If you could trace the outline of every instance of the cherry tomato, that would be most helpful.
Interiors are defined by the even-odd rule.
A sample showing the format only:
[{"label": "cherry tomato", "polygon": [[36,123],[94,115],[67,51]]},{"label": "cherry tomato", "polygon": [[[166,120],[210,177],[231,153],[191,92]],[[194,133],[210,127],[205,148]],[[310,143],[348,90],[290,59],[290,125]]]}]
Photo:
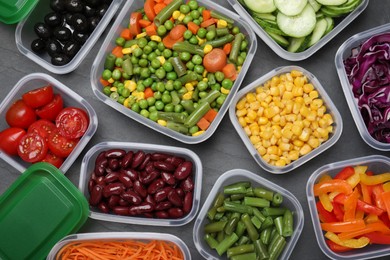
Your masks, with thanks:
[{"label": "cherry tomato", "polygon": [[6,120],[8,124],[12,127],[17,127],[27,129],[29,125],[31,125],[35,120],[36,122],[36,115],[33,109],[26,104],[22,99],[19,99],[11,105],[11,107],[7,110],[6,115]]},{"label": "cherry tomato", "polygon": [[49,163],[53,165],[59,169],[64,161],[64,159],[60,157],[59,157],[54,154],[49,150],[46,156],[42,161],[45,162]]},{"label": "cherry tomato", "polygon": [[59,94],[55,94],[54,97],[51,102],[42,107],[36,109],[36,113],[40,118],[49,120],[51,121],[55,121],[56,118],[59,113],[63,108],[63,102],[62,98]]},{"label": "cherry tomato", "polygon": [[17,155],[18,153],[17,149],[18,149],[19,142],[24,135],[26,135],[26,131],[22,128],[10,127],[0,132],[0,149],[9,155]]},{"label": "cherry tomato", "polygon": [[88,127],[89,121],[87,113],[83,110],[79,108],[71,107],[66,107],[59,113],[56,119],[56,126],[59,130],[60,134],[69,139],[74,139],[82,137],[86,131]]},{"label": "cherry tomato", "polygon": [[56,127],[54,123],[46,119],[39,119],[29,126],[28,131],[26,132],[31,133],[33,132],[38,134],[43,137],[47,142],[49,135]]},{"label": "cherry tomato", "polygon": [[76,146],[78,142],[78,139],[69,139],[61,135],[58,129],[56,129],[49,135],[48,144],[49,148],[51,152],[57,156],[62,158],[66,158],[73,150]]},{"label": "cherry tomato", "polygon": [[45,141],[43,137],[42,137],[36,133],[29,133],[25,135],[21,138],[21,139],[18,146],[18,154],[24,161],[32,163],[40,161],[45,157],[48,151],[48,146],[46,141]]},{"label": "cherry tomato", "polygon": [[52,86],[48,85],[43,87],[32,90],[22,95],[22,98],[24,102],[28,105],[33,108],[36,108],[41,107],[51,102],[54,96],[53,90]]}]

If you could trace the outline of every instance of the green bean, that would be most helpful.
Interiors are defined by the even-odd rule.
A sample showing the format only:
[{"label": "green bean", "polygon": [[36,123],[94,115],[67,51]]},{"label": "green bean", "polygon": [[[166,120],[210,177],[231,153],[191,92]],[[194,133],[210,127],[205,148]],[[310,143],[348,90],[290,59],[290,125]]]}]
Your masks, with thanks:
[{"label": "green bean", "polygon": [[130,59],[127,59],[123,61],[122,66],[123,72],[124,72],[129,75],[133,75],[133,67]]},{"label": "green bean", "polygon": [[253,213],[261,222],[265,222],[264,221],[266,218],[257,208],[253,208]]},{"label": "green bean", "polygon": [[283,196],[281,194],[277,193],[275,193],[272,200],[272,205],[275,207],[277,207],[281,205],[283,201]]},{"label": "green bean", "polygon": [[[251,186],[251,184],[248,180],[248,182],[240,182],[226,186],[225,186],[223,190],[224,190],[224,194],[242,194],[246,193],[246,189]],[[211,103],[210,101],[209,103]]]},{"label": "green bean", "polygon": [[185,75],[178,78],[178,81],[180,81],[182,85],[186,85],[185,84],[195,80],[197,80],[197,73],[196,73],[192,71],[188,71]]},{"label": "green bean", "polygon": [[204,230],[206,234],[209,233],[213,233],[218,232],[224,230],[225,227],[227,223],[227,221],[219,221],[217,222],[213,222],[209,223],[204,226]]},{"label": "green bean", "polygon": [[236,227],[235,233],[240,237],[243,235],[246,230],[246,227],[244,223],[240,220],[239,220]]},{"label": "green bean", "polygon": [[262,260],[267,259],[269,258],[269,254],[267,249],[265,245],[262,241],[263,240],[259,239],[254,242],[254,244],[255,250],[259,259]]},{"label": "green bean", "polygon": [[206,96],[201,99],[201,102],[206,102],[210,104],[217,98],[221,95],[221,94],[222,93],[217,90],[212,90],[206,95],[208,96]]},{"label": "green bean", "polygon": [[227,210],[223,207],[225,206],[221,206],[217,208],[217,212],[224,212]]},{"label": "green bean", "polygon": [[283,219],[283,235],[284,237],[288,237],[292,235],[293,233],[293,217],[292,212],[288,209],[287,209],[284,214]]},{"label": "green bean", "polygon": [[229,29],[227,28],[216,28],[216,35],[219,37],[229,34]]},{"label": "green bean", "polygon": [[196,101],[196,103],[199,99],[199,88],[195,88],[195,90],[193,92],[192,96],[192,100]]},{"label": "green bean", "polygon": [[248,235],[252,241],[258,240],[259,234],[256,229],[252,223],[250,218],[248,214],[246,213],[241,216],[241,219],[243,222],[245,224]]},{"label": "green bean", "polygon": [[246,213],[252,215],[253,213],[253,211],[251,207],[233,202],[225,201],[224,204],[224,208],[228,211],[243,213]]},{"label": "green bean", "polygon": [[209,44],[214,48],[220,47],[227,43],[230,43],[234,38],[235,37],[231,34],[228,34],[224,36],[213,40],[207,41],[203,44],[200,46],[203,47],[207,44]]},{"label": "green bean", "polygon": [[207,215],[208,219],[212,221],[212,219],[213,221],[217,212],[217,209],[214,207],[210,209],[207,213]]},{"label": "green bean", "polygon": [[177,91],[173,90],[170,93],[170,94],[172,98],[172,104],[176,106],[177,105],[179,105],[181,100],[180,99],[179,95],[178,95]]},{"label": "green bean", "polygon": [[234,233],[233,233],[230,235],[225,237],[224,240],[221,241],[216,248],[217,253],[221,256],[223,254],[240,238]]},{"label": "green bean", "polygon": [[213,204],[213,207],[217,207],[215,208],[222,206],[224,202],[225,198],[223,193],[221,191],[216,197]]},{"label": "green bean", "polygon": [[271,237],[272,227],[268,227],[268,228],[263,229],[260,234],[260,238],[263,244],[268,245],[270,241]]},{"label": "green bean", "polygon": [[232,194],[230,197],[232,201],[235,201],[243,199],[245,196],[244,194]]},{"label": "green bean", "polygon": [[273,217],[267,216],[263,222],[262,223],[262,229],[264,229],[270,227],[274,225],[274,222],[272,218]]},{"label": "green bean", "polygon": [[245,195],[248,196],[254,197],[253,187],[248,187],[250,188],[247,188]]},{"label": "green bean", "polygon": [[264,208],[262,212],[265,216],[279,216],[284,215],[284,214],[286,210],[286,208],[282,208],[268,207],[269,208]]},{"label": "green bean", "polygon": [[184,123],[185,120],[187,116],[182,113],[170,112],[166,112],[158,111],[158,119],[160,119],[168,121],[172,121],[176,123]]},{"label": "green bean", "polygon": [[170,61],[178,77],[180,77],[186,74],[187,72],[186,66],[184,64],[179,57],[174,57],[170,59]]},{"label": "green bean", "polygon": [[216,28],[215,24],[213,24],[211,25],[206,28],[208,32],[211,31],[215,31],[216,29]]},{"label": "green bean", "polygon": [[255,251],[255,247],[254,244],[244,244],[246,245],[241,245],[229,248],[227,251],[227,257],[229,258],[233,256],[248,253],[250,253]]},{"label": "green bean", "polygon": [[286,241],[284,237],[283,236],[279,236],[268,251],[269,251],[270,256],[269,259],[272,260],[277,259],[283,250],[286,244]]},{"label": "green bean", "polygon": [[209,234],[206,234],[204,238],[207,243],[210,247],[210,248],[215,249],[217,247],[218,243],[218,241],[213,237]]},{"label": "green bean", "polygon": [[211,108],[209,103],[207,102],[201,102],[196,108],[186,119],[184,123],[184,126],[189,127],[191,127],[195,125]]},{"label": "green bean", "polygon": [[217,212],[214,217],[215,220],[221,220],[224,215],[224,212]]},{"label": "green bean", "polygon": [[235,245],[237,246],[247,244],[251,242],[249,237],[248,237],[244,235],[243,236],[242,235],[238,241],[237,241]]},{"label": "green bean", "polygon": [[183,134],[188,134],[188,127],[186,127],[182,124],[173,122],[174,121],[167,121],[167,127],[170,129]]},{"label": "green bean", "polygon": [[182,41],[184,42],[178,42],[174,44],[172,48],[174,51],[181,52],[188,52],[188,53],[196,55],[196,54],[202,57],[205,55],[204,52],[203,48],[198,45],[195,45],[188,42]]},{"label": "green bean", "polygon": [[195,108],[194,107],[193,101],[191,100],[181,100],[180,103],[183,107],[188,113],[192,113],[193,112]]},{"label": "green bean", "polygon": [[227,223],[224,229],[225,234],[230,235],[234,232],[239,221],[239,217],[232,217]]},{"label": "green bean", "polygon": [[271,201],[272,201],[273,197],[273,192],[263,188],[257,187],[253,189],[254,195],[257,197],[263,198],[268,200]]},{"label": "green bean", "polygon": [[173,0],[162,10],[158,13],[154,19],[154,22],[157,27],[163,24],[167,20],[171,17],[174,11],[178,10],[182,3],[182,0]]},{"label": "green bean", "polygon": [[136,39],[132,39],[134,40],[127,40],[124,44],[123,48],[128,48],[138,43],[138,40]]},{"label": "green bean", "polygon": [[234,23],[234,20],[221,14],[214,10],[211,10],[211,17],[218,19],[221,19],[226,21],[227,23],[232,24]]},{"label": "green bean", "polygon": [[225,236],[225,235],[224,231],[219,231],[217,234],[216,240],[217,238],[218,243],[220,243],[224,240]]},{"label": "green bean", "polygon": [[262,198],[249,197],[245,197],[244,200],[244,204],[250,206],[263,208],[265,207],[269,207],[270,205],[270,201],[267,200]]},{"label": "green bean", "polygon": [[252,216],[251,220],[253,224],[256,228],[256,229],[260,229],[262,225],[262,223],[256,216]]},{"label": "green bean", "polygon": [[107,55],[105,61],[104,65],[104,69],[107,69],[111,71],[114,70],[115,66],[116,56],[113,54],[111,53]]},{"label": "green bean", "polygon": [[274,223],[277,231],[279,235],[281,235],[282,236],[284,231],[283,224],[283,216],[278,216],[280,217],[276,217],[274,220]]},{"label": "green bean", "polygon": [[283,237],[279,235],[275,227],[271,233],[271,240],[267,248],[269,252],[270,253],[271,253],[271,249],[274,248],[275,243],[281,239],[281,238],[285,239]]},{"label": "green bean", "polygon": [[207,76],[207,82],[208,86],[214,85],[216,83],[216,79],[214,74],[212,73],[208,73]]},{"label": "green bean", "polygon": [[239,34],[236,34],[232,43],[232,47],[229,56],[229,60],[234,63],[238,62],[237,61],[237,58],[240,51],[242,40],[245,38],[243,34],[241,33],[237,33]]}]

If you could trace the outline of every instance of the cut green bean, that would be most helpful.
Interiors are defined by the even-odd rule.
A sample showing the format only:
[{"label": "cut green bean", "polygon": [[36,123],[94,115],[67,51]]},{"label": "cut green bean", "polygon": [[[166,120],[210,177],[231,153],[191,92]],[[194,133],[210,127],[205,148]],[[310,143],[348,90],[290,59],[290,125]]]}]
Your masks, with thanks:
[{"label": "cut green bean", "polygon": [[173,0],[164,8],[158,13],[154,19],[154,22],[157,27],[161,25],[171,17],[174,11],[178,10],[182,3],[182,0]]},{"label": "cut green bean", "polygon": [[123,72],[124,72],[128,75],[130,76],[133,75],[133,66],[131,60],[128,58],[123,61],[122,66]]},{"label": "cut green bean", "polygon": [[257,197],[263,198],[267,200],[272,201],[273,197],[273,192],[263,188],[257,187],[253,189],[254,195]]},{"label": "cut green bean", "polygon": [[248,253],[237,255],[231,257],[230,260],[256,260],[256,253],[254,252],[250,253]]},{"label": "cut green bean", "polygon": [[138,40],[137,39],[133,39],[131,40],[127,40],[124,45],[123,48],[128,48],[138,43]]},{"label": "cut green bean", "polygon": [[225,236],[225,235],[224,231],[219,231],[217,234],[216,239],[218,242],[219,243],[220,243],[224,240]]},{"label": "cut green bean", "polygon": [[115,67],[116,56],[114,54],[110,53],[110,54],[106,56],[105,62],[104,65],[104,69],[109,69],[107,70],[113,71]]},{"label": "cut green bean", "polygon": [[227,251],[227,255],[229,259],[231,257],[233,256],[242,254],[246,253],[250,253],[255,251],[255,247],[254,244],[244,244],[246,245],[241,245],[229,248]]},{"label": "cut green bean", "polygon": [[277,231],[279,235],[281,235],[282,237],[284,229],[283,226],[284,222],[283,224],[283,216],[278,216],[280,217],[276,217],[274,220],[274,223]]},{"label": "cut green bean", "polygon": [[245,196],[245,194],[232,194],[230,197],[232,201],[235,201],[243,199]]},{"label": "cut green bean", "polygon": [[284,214],[286,210],[286,208],[282,208],[268,207],[269,208],[264,208],[262,211],[262,213],[266,216],[272,216],[274,217],[284,215]]},{"label": "cut green bean", "polygon": [[283,196],[281,194],[277,193],[275,193],[272,200],[272,204],[274,207],[278,207],[282,204],[283,200]]},{"label": "cut green bean", "polygon": [[251,207],[244,205],[233,202],[227,201],[226,202],[225,200],[224,205],[225,210],[230,211],[242,213],[247,213],[251,215],[253,214],[253,211]]},{"label": "cut green bean", "polygon": [[181,100],[180,103],[182,105],[186,112],[191,113],[195,110],[194,105],[192,100]]},{"label": "cut green bean", "polygon": [[212,10],[210,14],[213,18],[225,20],[227,23],[232,24],[234,23],[234,20],[230,18],[225,16],[214,10]]},{"label": "cut green bean", "polygon": [[213,221],[217,212],[216,208],[214,207],[210,209],[207,213],[207,215],[208,219],[212,221],[212,219]]},{"label": "cut green bean", "polygon": [[270,201],[267,200],[262,198],[249,197],[245,197],[244,200],[244,204],[250,206],[262,208],[271,206],[270,205]]},{"label": "cut green bean", "polygon": [[244,223],[240,220],[239,220],[236,227],[235,233],[240,237],[245,233],[246,229],[246,227]]},{"label": "cut green bean", "polygon": [[210,247],[210,248],[215,249],[217,247],[218,243],[218,242],[214,237],[209,234],[206,234],[204,238],[207,243]]},{"label": "cut green bean", "polygon": [[[225,195],[226,194],[230,195],[233,194],[244,194],[246,193],[246,189],[251,186],[251,183],[249,182],[239,182],[234,184],[226,186],[225,186],[223,190]],[[219,92],[217,91],[212,91],[215,92]]]},{"label": "cut green bean", "polygon": [[242,236],[241,236],[239,240],[237,242],[237,246],[247,244],[250,242],[250,238],[244,235]]},{"label": "cut green bean", "polygon": [[170,61],[178,77],[181,77],[187,73],[187,71],[186,67],[179,57],[178,56],[176,57],[172,57]]},{"label": "cut green bean", "polygon": [[286,244],[286,241],[284,237],[282,236],[278,236],[274,243],[269,250],[268,249],[270,255],[269,259],[272,260],[273,260],[277,259],[282,252]]},{"label": "cut green bean", "polygon": [[253,187],[249,187],[248,189],[247,187],[247,190],[245,194],[247,196],[249,196],[254,197],[255,195],[254,194]]},{"label": "cut green bean", "polygon": [[265,222],[264,221],[266,218],[257,208],[253,208],[253,213],[261,222]]},{"label": "cut green bean", "polygon": [[237,33],[239,34],[236,34],[232,43],[232,47],[229,56],[229,61],[236,63],[237,62],[237,58],[239,54],[241,48],[241,44],[243,40],[244,39],[245,39],[244,35],[241,33]]},{"label": "cut green bean", "polygon": [[214,217],[215,221],[216,219],[217,221],[222,219],[224,215],[224,212],[217,212]]},{"label": "cut green bean", "polygon": [[293,233],[293,217],[292,212],[288,209],[287,209],[284,214],[283,219],[283,235],[284,237],[288,237],[292,235]]},{"label": "cut green bean", "polygon": [[251,221],[256,228],[256,229],[260,229],[262,225],[262,223],[256,216],[252,216]]},{"label": "cut green bean", "polygon": [[216,35],[219,37],[221,37],[225,35],[229,34],[229,29],[227,28],[216,28]]},{"label": "cut green bean", "polygon": [[196,108],[186,119],[184,123],[184,126],[189,127],[196,125],[196,124],[211,108],[209,103],[205,102],[200,102],[200,103]]},{"label": "cut green bean", "polygon": [[262,230],[260,234],[260,238],[263,244],[268,245],[270,243],[272,228],[270,227],[267,228]]},{"label": "cut green bean", "polygon": [[181,82],[183,86],[184,85],[189,82],[197,80],[198,76],[197,78],[197,73],[196,73],[192,71],[188,71],[185,75],[178,78],[177,80]]},{"label": "cut green bean", "polygon": [[266,245],[261,241],[263,240],[259,239],[254,242],[254,244],[255,250],[257,254],[258,259],[263,260],[267,259],[269,258],[269,254]]},{"label": "cut green bean", "polygon": [[217,221],[219,222],[214,222],[206,224],[204,227],[204,231],[206,234],[209,233],[213,233],[218,232],[223,230],[227,223],[226,221]]},{"label": "cut green bean", "polygon": [[167,128],[168,128],[177,132],[185,134],[188,134],[189,130],[188,131],[188,127],[187,127],[182,124],[173,122],[174,121],[167,121]]},{"label": "cut green bean", "polygon": [[181,100],[178,94],[175,90],[171,91],[170,93],[172,100],[172,104],[174,105],[176,105],[180,104],[180,100]]},{"label": "cut green bean", "polygon": [[224,229],[224,230],[227,235],[231,235],[234,232],[239,221],[239,217],[232,217],[227,223]]},{"label": "cut green bean", "polygon": [[203,47],[207,44],[209,44],[214,48],[221,47],[227,43],[229,43],[233,41],[234,37],[232,34],[228,34],[224,36],[210,41],[206,41],[205,43],[200,46]]},{"label": "cut green bean", "polygon": [[227,236],[220,242],[216,248],[217,253],[221,256],[223,254],[237,241],[238,241],[239,237],[234,233],[230,234],[232,235]]},{"label": "cut green bean", "polygon": [[173,45],[173,50],[179,52],[188,52],[191,54],[196,54],[201,56],[202,57],[205,55],[204,52],[203,48],[198,45],[195,45],[188,42],[182,41],[184,42],[178,42]]},{"label": "cut green bean", "polygon": [[158,114],[158,119],[166,120],[167,121],[172,121],[178,123],[184,123],[186,119],[186,115],[182,113],[170,112],[168,112],[158,111],[157,116]]},{"label": "cut green bean", "polygon": [[201,99],[201,102],[206,102],[210,104],[221,95],[221,91],[220,93],[219,91],[214,89],[210,91],[206,96]]},{"label": "cut green bean", "polygon": [[274,225],[274,221],[273,221],[272,217],[269,216],[268,215],[262,223],[262,228],[260,229],[265,229]]},{"label": "cut green bean", "polygon": [[243,222],[245,224],[248,235],[252,241],[258,240],[259,234],[251,221],[250,216],[246,213],[241,216],[241,219]]}]

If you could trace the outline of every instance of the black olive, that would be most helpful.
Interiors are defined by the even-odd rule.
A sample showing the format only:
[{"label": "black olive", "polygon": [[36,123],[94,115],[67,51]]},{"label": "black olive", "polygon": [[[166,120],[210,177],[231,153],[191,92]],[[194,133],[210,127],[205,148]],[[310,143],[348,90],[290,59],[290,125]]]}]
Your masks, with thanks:
[{"label": "black olive", "polygon": [[82,1],[80,0],[66,0],[65,2],[65,6],[66,10],[72,13],[78,13],[83,11],[83,5],[84,5]]},{"label": "black olive", "polygon": [[76,42],[73,40],[69,40],[63,47],[63,53],[70,58],[74,57],[76,55],[80,48],[80,45]]},{"label": "black olive", "polygon": [[49,55],[53,57],[55,54],[62,53],[62,47],[59,41],[58,41],[54,39],[51,39],[47,41],[46,46],[46,50]]},{"label": "black olive", "polygon": [[105,4],[102,5],[97,8],[96,14],[100,17],[103,17],[107,10],[108,10],[109,6]]},{"label": "black olive", "polygon": [[95,16],[96,17],[90,17],[88,20],[90,30],[93,31],[97,26],[100,21],[100,18]]},{"label": "black olive", "polygon": [[44,16],[44,21],[48,26],[53,27],[61,26],[62,25],[64,21],[62,15],[58,13],[54,12],[51,12]]},{"label": "black olive", "polygon": [[77,13],[72,16],[72,18],[70,24],[76,31],[83,32],[88,30],[88,26],[87,19],[83,14]]},{"label": "black olive", "polygon": [[89,38],[89,34],[84,32],[82,32],[74,31],[73,34],[73,39],[81,45],[83,45],[87,40]]},{"label": "black olive", "polygon": [[94,6],[94,7],[98,6],[101,2],[100,0],[86,0],[84,1],[88,4],[86,5]]},{"label": "black olive", "polygon": [[72,13],[67,13],[63,16],[65,17],[65,21],[67,24],[71,24],[72,19],[73,15]]},{"label": "black olive", "polygon": [[69,63],[70,60],[71,59],[64,54],[62,53],[58,53],[54,55],[53,55],[51,59],[51,63],[54,65],[59,66],[65,65],[65,64]]},{"label": "black olive", "polygon": [[42,39],[38,38],[38,39],[33,40],[31,44],[31,47],[32,51],[39,54],[44,52],[45,50],[45,41]]},{"label": "black olive", "polygon": [[53,11],[58,12],[64,12],[65,10],[65,1],[63,0],[50,0],[50,7]]},{"label": "black olive", "polygon": [[51,35],[51,31],[49,27],[49,26],[44,23],[40,22],[39,22],[34,25],[34,30],[36,34],[39,38],[46,39],[48,39]]},{"label": "black olive", "polygon": [[96,9],[88,5],[87,4],[84,8],[84,12],[83,12],[86,17],[91,17],[95,15],[96,11]]},{"label": "black olive", "polygon": [[66,42],[67,41],[71,38],[72,34],[72,33],[69,28],[62,26],[60,27],[56,27],[54,30],[53,34],[55,38],[62,42]]}]

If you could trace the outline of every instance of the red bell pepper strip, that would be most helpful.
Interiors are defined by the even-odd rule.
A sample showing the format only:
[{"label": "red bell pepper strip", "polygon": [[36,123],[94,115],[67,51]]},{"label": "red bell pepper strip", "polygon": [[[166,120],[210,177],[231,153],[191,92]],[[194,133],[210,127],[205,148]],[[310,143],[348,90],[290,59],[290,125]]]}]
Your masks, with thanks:
[{"label": "red bell pepper strip", "polygon": [[339,253],[349,251],[354,249],[352,248],[346,247],[339,245],[332,241],[328,239],[325,240],[325,241],[330,249],[334,252]]},{"label": "red bell pepper strip", "polygon": [[321,227],[324,231],[335,232],[333,233],[349,232],[358,230],[364,228],[365,226],[364,220],[353,220],[349,221],[339,222],[321,223]]},{"label": "red bell pepper strip", "polygon": [[321,221],[326,223],[331,222],[338,222],[338,220],[334,214],[333,212],[330,212],[325,209],[320,201],[319,200],[316,204],[318,213],[319,214],[319,218]]},{"label": "red bell pepper strip", "polygon": [[350,232],[345,232],[341,233],[338,235],[340,239],[345,240],[345,239],[349,239],[361,236],[365,236],[363,235],[365,234],[376,231],[380,231],[385,234],[390,234],[390,230],[386,225],[381,222],[377,222],[373,223],[367,224],[365,228],[358,230]]},{"label": "red bell pepper strip", "polygon": [[340,179],[345,180],[351,176],[355,173],[354,168],[350,166],[348,166],[344,168],[338,173],[334,176],[334,179]]},{"label": "red bell pepper strip", "polygon": [[333,212],[337,219],[337,221],[343,221],[344,219],[344,210],[342,206],[340,205],[342,204],[337,203],[334,201],[332,202],[333,208]]},{"label": "red bell pepper strip", "polygon": [[348,195],[352,193],[352,189],[350,185],[344,180],[337,179],[333,179],[331,180],[315,184],[314,187],[314,194],[315,196],[319,196],[321,194],[337,191],[338,192],[343,193]]},{"label": "red bell pepper strip", "polygon": [[363,235],[369,239],[371,244],[390,244],[390,235],[387,235],[380,232],[371,232]]},{"label": "red bell pepper strip", "polygon": [[390,228],[390,220],[388,216],[388,214],[384,213],[380,215],[379,218],[386,226]]},{"label": "red bell pepper strip", "polygon": [[[388,192],[383,192],[381,193],[381,197],[386,209],[389,219],[390,219],[390,191],[386,191]],[[382,191],[383,189],[383,184],[382,186]]]},{"label": "red bell pepper strip", "polygon": [[[357,209],[365,212],[365,213],[377,215],[377,216],[381,215],[384,211],[384,210],[375,206],[369,204],[365,202],[358,199],[357,202]],[[339,204],[344,205],[346,201],[347,196],[344,194],[340,194],[336,196],[333,201]]]}]

